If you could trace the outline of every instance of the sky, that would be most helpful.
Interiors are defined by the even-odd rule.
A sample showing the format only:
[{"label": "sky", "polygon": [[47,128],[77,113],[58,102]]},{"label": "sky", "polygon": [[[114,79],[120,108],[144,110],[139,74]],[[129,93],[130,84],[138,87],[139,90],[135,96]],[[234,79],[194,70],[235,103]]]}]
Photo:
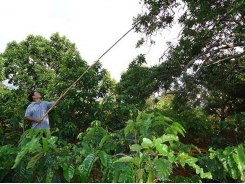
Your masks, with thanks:
[{"label": "sky", "polygon": [[[0,26],[0,53],[4,52],[7,43],[14,41],[20,42],[26,39],[29,34],[40,35],[48,39],[50,38],[52,34],[58,32],[60,36],[64,36],[75,44],[82,58],[90,65],[92,64],[123,35],[132,27],[133,17],[136,17],[141,11],[142,5],[139,0],[0,0]],[[166,30],[160,34],[154,37],[156,44],[150,48],[148,44],[139,49],[135,47],[137,42],[142,35],[133,31],[128,34],[100,60],[102,66],[110,72],[112,78],[118,82],[122,72],[127,70],[129,63],[140,54],[146,54],[147,66],[151,66],[159,63],[159,58],[167,47],[166,41],[175,41],[178,33],[175,28],[172,30]]]}]

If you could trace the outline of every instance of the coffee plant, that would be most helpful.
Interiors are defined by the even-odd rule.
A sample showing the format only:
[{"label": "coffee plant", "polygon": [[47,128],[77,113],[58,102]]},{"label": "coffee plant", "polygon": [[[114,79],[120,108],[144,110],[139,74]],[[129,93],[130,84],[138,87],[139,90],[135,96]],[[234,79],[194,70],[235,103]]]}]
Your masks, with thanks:
[{"label": "coffee plant", "polygon": [[[159,113],[146,113],[138,112],[138,117],[134,120],[127,120],[125,128],[114,132],[109,132],[107,128],[103,126],[103,123],[97,120],[93,121],[88,129],[77,136],[78,142],[74,143],[69,143],[62,145],[58,144],[58,137],[53,135],[55,133],[49,130],[37,129],[30,129],[25,131],[22,135],[18,144],[14,145],[8,144],[0,147],[0,158],[1,164],[0,171],[0,182],[109,182],[132,182],[130,183],[145,182],[149,183],[158,182],[175,182],[230,181],[229,179],[244,182],[245,159],[244,144],[215,150],[210,148],[208,154],[202,154],[199,148],[191,144],[185,144],[180,141],[179,136],[185,136],[185,129],[178,123]],[[187,178],[175,172],[180,169],[191,170]],[[192,154],[194,149],[197,154]]]}]

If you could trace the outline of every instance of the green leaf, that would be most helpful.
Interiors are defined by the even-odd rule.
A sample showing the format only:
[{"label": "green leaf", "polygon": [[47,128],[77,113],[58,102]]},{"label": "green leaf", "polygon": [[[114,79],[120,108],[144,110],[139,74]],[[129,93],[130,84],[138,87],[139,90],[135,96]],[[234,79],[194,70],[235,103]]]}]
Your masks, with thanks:
[{"label": "green leaf", "polygon": [[131,133],[135,131],[135,122],[132,120],[128,120],[127,123],[127,125],[124,129],[124,133],[126,137],[129,133]]},{"label": "green leaf", "polygon": [[164,121],[168,122],[172,122],[172,121],[169,117],[165,117],[164,115]]},{"label": "green leaf", "polygon": [[138,169],[136,172],[136,176],[137,178],[136,183],[143,183],[143,179],[144,169]]},{"label": "green leaf", "polygon": [[66,166],[65,169],[63,167],[64,171],[63,173],[64,173],[65,180],[66,179],[69,183],[70,181],[73,177],[75,170],[73,165],[71,164],[67,164],[67,168]]},{"label": "green leaf", "polygon": [[186,157],[188,156],[185,154],[182,155],[186,155],[182,158],[187,157],[185,162],[190,166],[194,168],[195,169],[197,174],[201,174],[200,175],[201,178],[205,178],[212,179],[212,174],[210,172],[204,173],[203,168],[201,168],[195,163],[199,160],[197,158],[190,156]]},{"label": "green leaf", "polygon": [[132,162],[139,168],[140,168],[142,161],[142,157],[136,157],[132,159]]},{"label": "green leaf", "polygon": [[234,179],[238,179],[239,173],[237,169],[238,168],[230,168],[229,172],[230,176]]},{"label": "green leaf", "polygon": [[176,158],[175,157],[175,152],[173,151],[169,151],[168,155],[168,159],[172,164],[174,162]]},{"label": "green leaf", "polygon": [[55,143],[58,139],[58,137],[56,136],[51,136],[50,140],[49,138],[48,141],[50,144],[55,144]]},{"label": "green leaf", "polygon": [[186,159],[187,160],[189,156],[187,153],[181,152],[183,153],[178,154],[178,160],[181,166],[184,167],[186,163]]},{"label": "green leaf", "polygon": [[152,169],[150,169],[147,181],[147,183],[154,183],[154,174]]},{"label": "green leaf", "polygon": [[32,156],[31,160],[28,162],[27,169],[32,168],[34,167],[36,163],[43,155],[43,153],[41,152],[39,153],[33,157]]},{"label": "green leaf", "polygon": [[154,144],[153,143],[150,139],[146,138],[143,138],[143,142],[141,144],[142,147],[145,148],[149,148],[153,147]]},{"label": "green leaf", "polygon": [[141,119],[143,115],[142,116],[142,112],[138,111],[138,114],[136,118],[136,122],[140,121],[140,119]]},{"label": "green leaf", "polygon": [[111,136],[107,134],[101,139],[99,146],[100,147],[104,146],[103,145],[106,141],[111,139]]},{"label": "green leaf", "polygon": [[196,162],[199,160],[197,158],[190,156],[189,155],[186,159],[186,163],[190,166],[194,167],[196,164]]},{"label": "green leaf", "polygon": [[118,183],[119,178],[120,174],[119,170],[118,172],[117,170],[114,174],[112,181],[112,183]]},{"label": "green leaf", "polygon": [[32,129],[29,129],[24,132],[23,133],[20,138],[19,144],[25,139]]},{"label": "green leaf", "polygon": [[212,175],[211,172],[206,172],[208,173],[201,173],[201,178],[203,178],[212,179]]},{"label": "green leaf", "polygon": [[15,163],[13,167],[11,168],[15,168],[26,154],[32,150],[38,142],[39,138],[35,138],[30,141],[32,142],[27,143],[26,146],[21,149],[17,156],[15,160]]},{"label": "green leaf", "polygon": [[131,162],[133,159],[133,157],[127,156],[123,157],[122,157],[112,163],[123,162]]},{"label": "green leaf", "polygon": [[234,150],[234,148],[229,146],[228,147],[227,146],[223,152],[223,154],[228,156],[232,154]]},{"label": "green leaf", "polygon": [[91,171],[92,167],[95,157],[96,156],[92,153],[90,154],[84,159],[82,164],[78,167],[79,174],[80,176],[81,182],[86,182]]},{"label": "green leaf", "polygon": [[52,183],[52,180],[55,176],[55,170],[51,170],[51,171],[47,173],[46,180],[45,182],[48,183]]},{"label": "green leaf", "polygon": [[179,141],[179,140],[178,136],[170,134],[167,134],[162,136],[161,135],[161,139],[160,137],[162,144],[163,142],[172,141]]},{"label": "green leaf", "polygon": [[235,149],[237,153],[237,157],[234,153],[233,156],[233,157],[238,166],[238,168],[241,174],[242,173],[245,171],[245,157],[244,148],[240,145]]},{"label": "green leaf", "polygon": [[73,177],[75,170],[73,165],[69,163],[66,162],[67,158],[59,157],[57,157],[58,162],[59,160],[59,165],[62,167],[64,176],[67,181],[70,182],[70,181]]},{"label": "green leaf", "polygon": [[100,157],[101,162],[104,167],[109,167],[112,163],[110,156],[105,152],[104,151],[100,151],[99,155]]},{"label": "green leaf", "polygon": [[157,144],[156,147],[157,151],[161,154],[166,155],[168,155],[168,146],[164,144]]},{"label": "green leaf", "polygon": [[129,164],[126,165],[125,164],[122,170],[121,169],[121,174],[120,174],[117,182],[122,183],[133,183],[131,182],[135,181],[135,177],[132,166]]},{"label": "green leaf", "polygon": [[167,160],[163,158],[161,158],[154,161],[155,162],[155,166],[158,178],[162,181],[164,181],[168,179],[168,177],[170,174],[172,170],[172,164]]},{"label": "green leaf", "polygon": [[134,144],[130,146],[130,150],[132,151],[136,151],[136,152],[140,151],[143,147],[138,144]]},{"label": "green leaf", "polygon": [[26,166],[24,162],[22,161],[15,169],[15,173],[12,179],[12,181],[18,183],[23,182],[23,179],[25,176],[26,171],[25,166]]},{"label": "green leaf", "polygon": [[48,139],[47,138],[43,138],[43,146],[44,156],[47,152],[48,148]]},{"label": "green leaf", "polygon": [[50,129],[43,129],[46,131],[44,132],[46,136],[48,139],[51,138],[51,133]]},{"label": "green leaf", "polygon": [[169,127],[169,130],[175,134],[176,136],[179,132],[182,136],[184,136],[185,130],[179,123],[175,122]]},{"label": "green leaf", "polygon": [[245,172],[241,174],[241,181],[243,181],[244,183],[245,179]]}]

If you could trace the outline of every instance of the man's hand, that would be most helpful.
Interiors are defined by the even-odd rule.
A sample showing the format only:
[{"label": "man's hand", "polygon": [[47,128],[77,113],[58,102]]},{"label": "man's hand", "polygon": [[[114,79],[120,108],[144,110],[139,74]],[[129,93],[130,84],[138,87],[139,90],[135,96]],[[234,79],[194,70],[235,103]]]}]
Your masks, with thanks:
[{"label": "man's hand", "polygon": [[44,120],[42,119],[36,119],[36,121],[34,122],[40,123]]},{"label": "man's hand", "polygon": [[43,118],[37,119],[33,118],[29,116],[28,116],[24,118],[25,120],[33,122],[40,123],[43,121]]}]

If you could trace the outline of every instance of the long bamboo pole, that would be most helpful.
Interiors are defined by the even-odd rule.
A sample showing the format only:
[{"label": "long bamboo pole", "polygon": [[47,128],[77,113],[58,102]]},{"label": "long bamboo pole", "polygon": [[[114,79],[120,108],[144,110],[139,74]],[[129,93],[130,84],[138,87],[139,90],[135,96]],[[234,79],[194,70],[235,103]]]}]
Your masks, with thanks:
[{"label": "long bamboo pole", "polygon": [[[105,52],[90,66],[85,70],[77,80],[73,82],[67,90],[58,98],[50,109],[45,113],[41,119],[45,119],[44,118],[58,103],[67,93],[74,85],[75,87],[75,85],[89,70],[105,55],[120,41],[130,32],[133,30],[136,25],[135,25],[129,30],[121,37]],[[38,123],[32,128],[34,129],[38,124]]]},{"label": "long bamboo pole", "polygon": [[[98,62],[101,58],[105,55],[120,41],[130,32],[132,31],[137,24],[136,24],[121,37],[107,50],[90,66],[86,69],[78,79],[72,83],[68,89],[63,93],[64,94],[60,96],[49,110],[45,113],[41,119],[45,119],[44,118],[58,103],[67,93],[84,75]],[[18,146],[21,145],[22,141],[24,140],[24,138],[19,142]],[[33,129],[40,123],[38,123],[31,129]]]}]

